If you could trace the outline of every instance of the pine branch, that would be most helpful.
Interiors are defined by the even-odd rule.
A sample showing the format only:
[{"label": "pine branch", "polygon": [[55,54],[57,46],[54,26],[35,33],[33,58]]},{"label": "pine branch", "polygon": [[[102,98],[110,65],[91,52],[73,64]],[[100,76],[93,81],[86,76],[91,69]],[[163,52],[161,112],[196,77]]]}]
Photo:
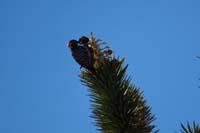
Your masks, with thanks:
[{"label": "pine branch", "polygon": [[182,133],[200,133],[200,126],[193,121],[193,125],[190,125],[188,121],[187,124],[188,125],[185,125],[181,123],[181,129],[182,127],[181,132]]},{"label": "pine branch", "polygon": [[95,75],[85,69],[80,75],[81,81],[84,85],[88,87],[90,92],[89,96],[91,97],[92,107],[93,112],[92,116],[95,120],[95,123],[99,130],[105,133],[148,133],[152,132],[155,126],[151,124],[155,117],[151,114],[151,110],[149,106],[147,106],[146,102],[143,97],[141,92],[134,85],[130,83],[131,81],[131,77],[126,75],[126,71],[128,66],[129,65],[123,66],[124,60],[117,59],[113,57],[114,58],[105,59],[96,69],[97,74]]}]

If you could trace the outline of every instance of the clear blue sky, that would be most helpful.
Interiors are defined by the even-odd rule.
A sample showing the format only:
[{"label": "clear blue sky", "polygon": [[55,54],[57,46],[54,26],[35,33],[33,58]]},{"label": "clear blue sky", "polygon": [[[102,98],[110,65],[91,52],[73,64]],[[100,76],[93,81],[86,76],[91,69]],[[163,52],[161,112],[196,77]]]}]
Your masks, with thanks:
[{"label": "clear blue sky", "polygon": [[144,0],[137,1],[129,0],[124,1],[108,0],[59,0],[55,1],[49,0],[1,0],[0,3],[0,133],[98,133],[92,123],[90,105],[87,88],[81,85],[78,77],[79,67],[71,57],[70,51],[66,46],[66,41],[73,38],[78,38],[82,35],[88,35],[92,31],[98,37],[103,39],[108,42],[118,56],[126,58],[126,63],[129,64],[128,74],[132,75],[134,84],[144,91],[144,95],[152,109],[152,113],[156,115],[157,119],[153,124],[156,124],[161,133],[172,133],[180,129],[180,122],[183,122],[195,120],[200,123],[200,119],[199,115],[200,109],[200,91],[198,78],[200,77],[200,61],[196,57],[200,52],[200,0],[162,0]]}]

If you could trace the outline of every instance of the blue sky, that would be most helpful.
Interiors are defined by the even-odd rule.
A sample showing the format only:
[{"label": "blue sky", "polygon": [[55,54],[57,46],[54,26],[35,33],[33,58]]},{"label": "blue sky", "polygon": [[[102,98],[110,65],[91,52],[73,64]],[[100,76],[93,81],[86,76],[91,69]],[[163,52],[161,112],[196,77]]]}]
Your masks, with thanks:
[{"label": "blue sky", "polygon": [[115,55],[126,58],[126,62],[129,66],[127,73],[133,77],[133,83],[140,88],[144,95],[157,119],[154,123],[161,133],[168,133],[177,131],[181,128],[179,123],[194,120],[200,123],[199,112],[200,91],[198,78],[200,77],[200,61],[196,57],[200,52],[200,42],[199,38],[200,32],[200,1],[174,0],[161,1],[157,0],[148,1],[143,0],[137,1],[129,0],[125,1],[103,0],[99,1],[95,0],[60,0],[56,1],[48,0],[20,0],[16,1],[12,0],[1,0],[0,3],[0,101],[0,133],[96,133],[95,127],[92,123],[90,105],[87,88],[82,86],[77,75],[80,72],[79,67],[72,58],[70,51],[66,46],[66,41],[73,38],[78,38],[82,35],[88,35],[92,31],[97,37],[105,40],[112,48],[115,52]]}]

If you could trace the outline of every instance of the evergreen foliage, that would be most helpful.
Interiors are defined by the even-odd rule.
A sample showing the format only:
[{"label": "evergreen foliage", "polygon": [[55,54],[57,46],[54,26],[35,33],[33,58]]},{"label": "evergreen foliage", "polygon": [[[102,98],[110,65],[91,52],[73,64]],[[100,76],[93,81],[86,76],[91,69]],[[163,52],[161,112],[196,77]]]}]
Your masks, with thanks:
[{"label": "evergreen foliage", "polygon": [[96,75],[86,70],[82,71],[80,75],[82,83],[89,88],[92,105],[93,115],[91,116],[95,119],[95,123],[99,130],[105,133],[148,133],[152,132],[155,126],[150,123],[156,118],[151,114],[151,109],[147,104],[138,88],[131,84],[131,77],[126,75],[126,71],[128,66],[129,65],[123,66],[124,60],[117,59],[113,57],[109,59],[105,59],[103,63],[96,69],[97,74]]},{"label": "evergreen foliage", "polygon": [[190,125],[187,121],[187,125],[185,125],[181,123],[181,129],[182,127],[181,132],[182,133],[200,133],[200,126],[194,122],[193,121],[193,125]]}]

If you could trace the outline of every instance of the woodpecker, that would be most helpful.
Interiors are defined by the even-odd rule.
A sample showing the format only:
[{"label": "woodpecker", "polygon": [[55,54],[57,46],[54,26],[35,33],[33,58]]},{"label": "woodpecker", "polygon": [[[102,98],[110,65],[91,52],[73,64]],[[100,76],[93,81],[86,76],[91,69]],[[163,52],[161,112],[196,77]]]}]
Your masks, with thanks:
[{"label": "woodpecker", "polygon": [[93,73],[95,73],[95,70],[93,66],[94,62],[93,57],[93,53],[90,48],[86,46],[82,46],[78,44],[80,43],[76,40],[70,40],[68,43],[68,47],[71,49],[72,55],[75,60],[80,66],[85,68],[92,72]]}]

